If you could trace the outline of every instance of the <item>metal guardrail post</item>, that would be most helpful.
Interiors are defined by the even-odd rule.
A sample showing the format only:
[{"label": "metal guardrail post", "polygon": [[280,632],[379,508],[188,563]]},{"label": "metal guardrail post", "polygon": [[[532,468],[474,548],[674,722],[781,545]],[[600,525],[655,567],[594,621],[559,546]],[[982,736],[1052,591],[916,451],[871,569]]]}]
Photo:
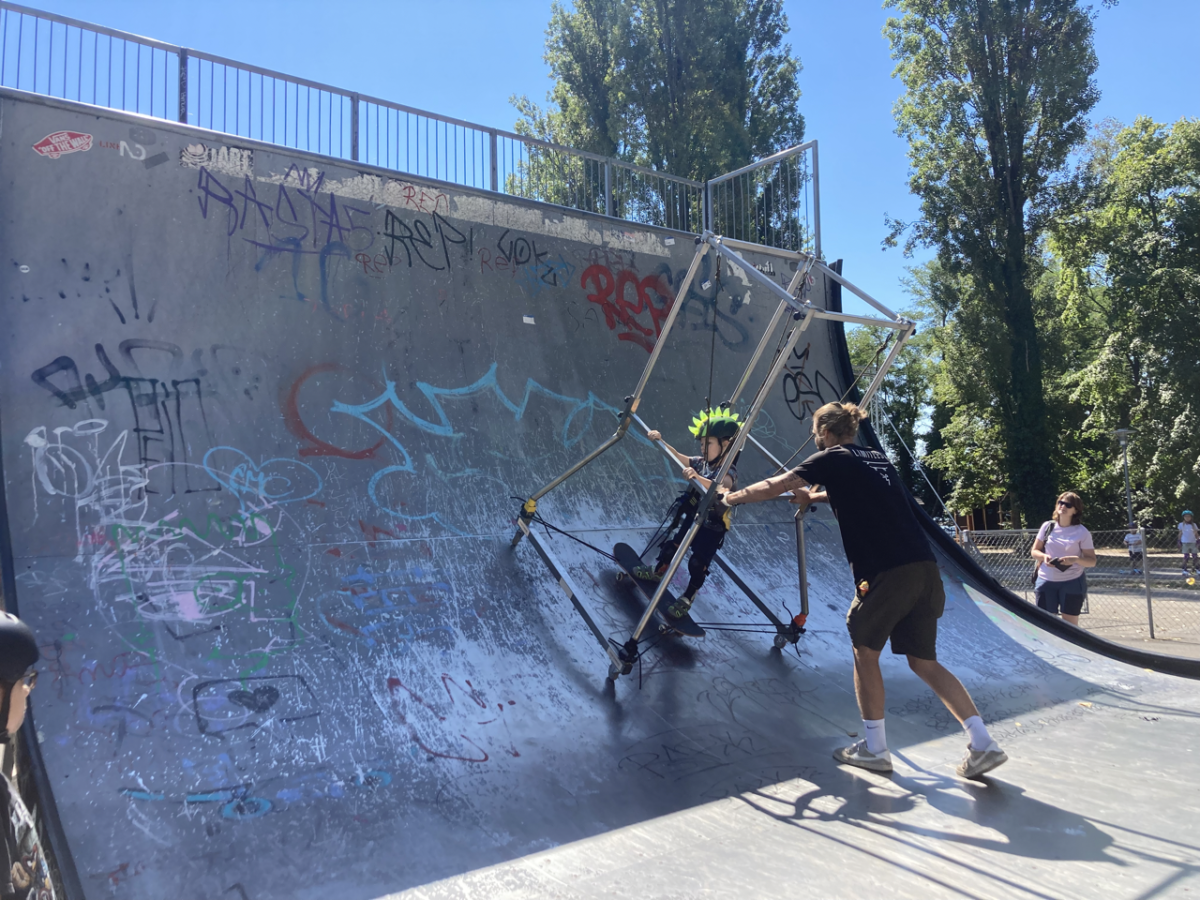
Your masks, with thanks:
[{"label": "metal guardrail post", "polygon": [[818,145],[816,140],[812,141],[813,201],[814,229],[814,252],[817,259],[822,259],[821,229],[820,218],[819,166],[818,157]]},{"label": "metal guardrail post", "polygon": [[360,141],[359,133],[360,115],[360,99],[358,94],[350,94],[351,108],[351,120],[350,124],[351,136],[351,159],[355,161],[359,161]]},{"label": "metal guardrail post", "polygon": [[712,185],[711,181],[705,180],[704,187],[703,201],[704,205],[703,216],[703,229],[710,231],[715,231],[713,223],[712,202]]},{"label": "metal guardrail post", "polygon": [[490,164],[490,189],[494,192],[498,192],[498,140],[497,133],[493,130],[489,130]]},{"label": "metal guardrail post", "polygon": [[178,76],[178,88],[179,92],[178,103],[178,121],[183,124],[187,124],[188,120],[188,62],[189,56],[187,48],[180,48],[178,54],[179,69]]},{"label": "metal guardrail post", "polygon": [[615,216],[613,208],[613,199],[611,179],[611,160],[606,160],[604,164],[605,194],[605,215],[610,216]]},{"label": "metal guardrail post", "polygon": [[1148,542],[1144,527],[1140,526],[1138,530],[1142,548],[1142,569],[1145,588],[1149,633],[1151,639],[1155,639],[1152,601],[1152,594],[1150,582],[1150,558]]}]

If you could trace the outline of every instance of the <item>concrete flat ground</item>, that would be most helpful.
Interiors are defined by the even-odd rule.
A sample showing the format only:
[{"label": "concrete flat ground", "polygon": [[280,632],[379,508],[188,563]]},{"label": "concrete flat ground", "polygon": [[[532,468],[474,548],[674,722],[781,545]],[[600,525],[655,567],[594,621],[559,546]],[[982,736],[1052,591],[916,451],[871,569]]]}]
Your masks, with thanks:
[{"label": "concrete flat ground", "polygon": [[[1200,808],[1193,739],[1200,714],[1195,683],[1137,670],[1095,656],[1031,628],[947,573],[950,602],[943,634],[944,660],[960,673],[1012,760],[988,777],[972,783],[953,776],[963,741],[939,704],[895,659],[884,658],[889,691],[888,729],[897,769],[890,777],[839,766],[828,755],[855,727],[848,651],[836,629],[807,637],[801,656],[780,659],[789,674],[776,683],[801,685],[802,697],[778,704],[745,683],[720,698],[719,708],[750,727],[749,738],[761,751],[772,745],[777,763],[766,767],[727,744],[667,723],[652,742],[632,742],[621,760],[631,779],[624,801],[637,804],[642,790],[663,788],[683,794],[720,773],[719,786],[689,808],[393,896],[410,900],[475,900],[479,898],[595,898],[842,897],[981,898],[1188,897],[1200,891],[1200,845],[1189,826]],[[712,699],[712,684],[701,672],[675,669],[655,677],[673,696]],[[620,691],[620,704],[657,705],[646,693]]]}]

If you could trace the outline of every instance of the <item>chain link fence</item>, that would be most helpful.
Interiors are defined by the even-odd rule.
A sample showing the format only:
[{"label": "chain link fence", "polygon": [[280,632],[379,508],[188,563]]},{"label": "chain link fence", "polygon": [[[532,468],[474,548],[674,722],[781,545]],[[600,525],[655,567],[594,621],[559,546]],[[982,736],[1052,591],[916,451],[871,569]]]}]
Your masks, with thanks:
[{"label": "chain link fence", "polygon": [[[1141,641],[1148,639],[1179,641],[1200,645],[1200,575],[1192,568],[1185,570],[1176,528],[1091,532],[1097,555],[1097,567],[1087,570],[1088,591],[1079,626],[1102,637],[1119,642]],[[1033,580],[1034,562],[1030,555],[1038,531],[1024,530],[960,531],[958,539],[966,552],[1003,585],[1031,603],[1035,602]]]}]

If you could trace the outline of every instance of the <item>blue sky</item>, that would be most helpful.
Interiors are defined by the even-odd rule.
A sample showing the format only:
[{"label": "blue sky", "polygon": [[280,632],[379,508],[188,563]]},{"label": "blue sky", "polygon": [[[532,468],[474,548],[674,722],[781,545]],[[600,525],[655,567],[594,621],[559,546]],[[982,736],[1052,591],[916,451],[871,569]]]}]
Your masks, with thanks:
[{"label": "blue sky", "polygon": [[[511,128],[515,115],[507,99],[515,93],[541,100],[551,85],[542,56],[550,0],[425,0],[367,0],[344,6],[310,0],[215,0],[192,4],[157,0],[25,0],[29,5],[492,126]],[[895,309],[906,304],[899,282],[910,262],[896,250],[880,251],[885,214],[912,219],[918,206],[907,190],[905,143],[895,135],[891,109],[901,86],[891,78],[892,62],[881,30],[888,13],[874,0],[785,0],[793,49],[804,65],[801,82],[808,137],[820,140],[823,243],[827,256],[845,258],[846,276]],[[1200,115],[1200,0],[1123,0],[1115,9],[1100,9],[1095,33],[1102,98],[1093,116],[1129,123],[1140,113],[1167,122]]]}]

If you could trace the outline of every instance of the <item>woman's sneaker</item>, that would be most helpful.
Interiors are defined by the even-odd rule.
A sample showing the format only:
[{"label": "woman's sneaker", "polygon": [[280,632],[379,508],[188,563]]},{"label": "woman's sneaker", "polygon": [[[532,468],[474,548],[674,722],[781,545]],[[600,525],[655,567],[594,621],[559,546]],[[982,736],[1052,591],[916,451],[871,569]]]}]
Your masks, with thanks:
[{"label": "woman's sneaker", "polygon": [[956,768],[956,773],[963,778],[975,778],[997,768],[1009,759],[994,740],[987,748],[981,751],[969,748],[963,760]]},{"label": "woman's sneaker", "polygon": [[835,749],[833,753],[833,758],[841,763],[879,772],[891,772],[893,768],[890,751],[884,750],[878,754],[874,754],[869,751],[865,740],[861,740],[847,747]]}]

